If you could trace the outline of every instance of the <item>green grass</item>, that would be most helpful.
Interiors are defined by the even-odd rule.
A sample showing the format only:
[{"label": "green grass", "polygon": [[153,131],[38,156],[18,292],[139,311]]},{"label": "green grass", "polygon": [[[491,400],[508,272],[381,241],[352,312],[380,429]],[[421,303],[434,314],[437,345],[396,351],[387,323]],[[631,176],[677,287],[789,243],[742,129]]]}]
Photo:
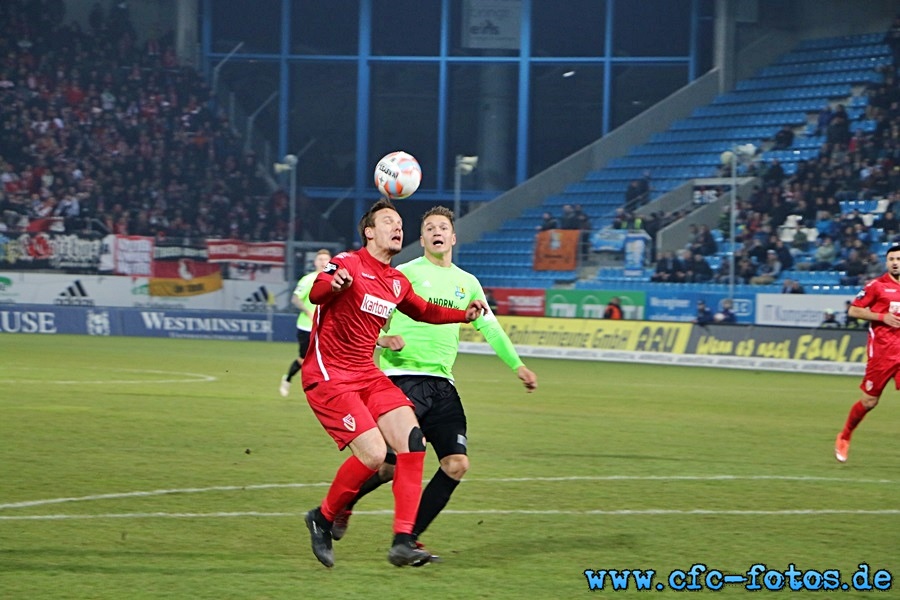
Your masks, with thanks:
[{"label": "green grass", "polygon": [[[336,567],[327,571],[312,556],[301,514],[318,503],[343,456],[316,422],[297,387],[287,401],[277,394],[277,382],[295,350],[294,344],[58,336],[0,335],[0,596],[22,598],[572,598],[588,593],[585,569],[653,569],[662,574],[700,562],[727,573],[739,573],[760,562],[774,569],[841,569],[846,580],[861,561],[900,577],[900,440],[900,414],[892,388],[855,435],[850,462],[839,466],[832,457],[833,439],[858,395],[857,377],[753,372],[626,364],[529,360],[541,383],[538,392],[529,396],[496,357],[460,356],[457,381],[469,415],[471,472],[423,540],[446,560],[420,569],[396,569],[387,563],[392,501],[388,488],[377,491],[359,505],[346,538],[335,544]],[[747,597],[747,590],[730,586],[714,597]],[[892,594],[847,592],[840,598],[887,597]],[[607,590],[600,593],[620,599],[647,594]],[[425,475],[437,467],[430,454]]]}]

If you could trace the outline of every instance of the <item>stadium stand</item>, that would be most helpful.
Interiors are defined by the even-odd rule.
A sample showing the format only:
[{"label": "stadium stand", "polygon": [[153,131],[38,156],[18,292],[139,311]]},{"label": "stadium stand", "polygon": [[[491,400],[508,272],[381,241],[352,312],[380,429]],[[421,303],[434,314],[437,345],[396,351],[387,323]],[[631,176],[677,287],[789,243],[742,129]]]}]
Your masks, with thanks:
[{"label": "stadium stand", "polygon": [[[881,32],[806,41],[728,92],[640,146],[545,200],[542,206],[524,211],[520,217],[458,252],[460,264],[491,285],[513,287],[540,287],[577,281],[580,272],[536,272],[528,262],[535,230],[544,211],[558,217],[564,205],[581,205],[596,230],[621,226],[640,203],[624,204],[630,182],[650,180],[650,192],[640,199],[649,204],[691,179],[728,176],[731,170],[722,165],[722,149],[751,142],[765,151],[748,165],[740,167],[742,176],[758,177],[759,183],[751,197],[739,200],[737,242],[727,241],[729,214],[724,212],[722,226],[713,231],[719,250],[706,258],[715,275],[709,282],[690,281],[678,285],[721,287],[728,278],[731,251],[737,264],[748,258],[748,273],[739,272],[738,286],[750,286],[769,250],[789,253],[771,283],[751,285],[756,292],[781,291],[782,279],[798,281],[809,291],[842,293],[855,292],[859,278],[848,277],[846,266],[851,250],[865,258],[862,276],[882,272],[881,255],[892,237],[878,224],[888,212],[897,215],[896,192],[900,187],[900,141],[893,133],[900,123],[900,93],[891,54]],[[575,287],[587,289],[667,286],[671,283],[648,283],[654,269],[647,269],[643,277],[625,277],[621,267],[601,267],[591,279],[578,281]],[[674,221],[688,219],[696,204],[671,212],[651,212],[640,225],[652,234]],[[816,251],[826,236],[833,240],[838,251],[828,264],[816,264]],[[774,133],[786,126],[795,134],[788,148],[772,150]]]},{"label": "stadium stand", "polygon": [[60,1],[45,3],[14,1],[0,3],[0,171],[0,232],[9,235],[48,228],[82,234],[116,234],[155,236],[159,238],[222,237],[261,241],[286,238],[288,209],[285,193],[274,193],[259,172],[254,155],[244,153],[226,118],[215,112],[208,86],[196,71],[176,64],[172,34],[151,39],[139,46],[124,3],[103,11],[98,2],[86,32],[76,24],[63,24],[65,8]]}]

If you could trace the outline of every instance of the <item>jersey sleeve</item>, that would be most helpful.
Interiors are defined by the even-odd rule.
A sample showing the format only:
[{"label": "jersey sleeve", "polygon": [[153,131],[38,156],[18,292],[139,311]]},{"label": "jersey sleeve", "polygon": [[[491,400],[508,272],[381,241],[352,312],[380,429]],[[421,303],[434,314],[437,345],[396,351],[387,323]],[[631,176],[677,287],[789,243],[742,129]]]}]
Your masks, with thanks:
[{"label": "jersey sleeve", "polygon": [[852,302],[852,305],[861,308],[868,308],[873,305],[877,298],[878,284],[877,280],[873,280],[866,285],[862,290],[860,290]]},{"label": "jersey sleeve", "polygon": [[308,297],[309,301],[315,304],[321,304],[327,301],[332,295],[331,283],[335,272],[341,268],[346,268],[353,278],[356,274],[353,265],[353,261],[349,260],[350,255],[343,252],[331,258],[321,273],[318,274],[311,286]]},{"label": "jersey sleeve", "polygon": [[406,286],[406,292],[397,304],[397,308],[406,315],[415,320],[433,324],[462,323],[467,321],[465,310],[444,307],[428,302],[416,294],[407,279]]},{"label": "jersey sleeve", "polygon": [[[514,371],[524,364],[511,341],[492,311],[488,311],[473,322],[473,327],[482,334],[487,342],[502,361]],[[483,290],[477,279],[473,277],[471,286],[474,291],[472,299],[487,300]]]}]

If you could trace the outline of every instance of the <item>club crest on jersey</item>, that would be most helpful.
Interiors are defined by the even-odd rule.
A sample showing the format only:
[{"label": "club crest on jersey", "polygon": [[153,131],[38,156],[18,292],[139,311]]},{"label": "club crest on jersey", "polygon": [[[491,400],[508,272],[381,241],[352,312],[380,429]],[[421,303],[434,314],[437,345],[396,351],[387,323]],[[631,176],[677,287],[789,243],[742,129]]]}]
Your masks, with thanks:
[{"label": "club crest on jersey", "polygon": [[459,286],[456,286],[454,294],[458,299],[463,299],[465,296],[465,289]]},{"label": "club crest on jersey", "polygon": [[347,415],[343,417],[342,421],[345,428],[349,431],[354,432],[356,429],[356,425],[355,418],[351,414],[347,414]]},{"label": "club crest on jersey", "polygon": [[396,307],[396,304],[387,301],[381,298],[369,294],[365,294],[362,300],[360,307],[362,311],[385,319],[389,318]]},{"label": "club crest on jersey", "polygon": [[393,290],[395,297],[399,297],[401,292],[401,283],[399,280],[395,279],[393,281]]}]

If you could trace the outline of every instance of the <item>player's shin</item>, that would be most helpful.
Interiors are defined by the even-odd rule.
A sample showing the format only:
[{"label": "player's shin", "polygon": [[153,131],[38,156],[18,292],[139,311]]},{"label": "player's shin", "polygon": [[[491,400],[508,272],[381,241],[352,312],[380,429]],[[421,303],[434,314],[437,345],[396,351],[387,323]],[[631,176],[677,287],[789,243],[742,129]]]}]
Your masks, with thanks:
[{"label": "player's shin", "polygon": [[459,482],[446,474],[442,468],[439,468],[423,492],[413,530],[413,534],[417,539],[445,507]]},{"label": "player's shin", "polygon": [[421,495],[421,484],[423,475],[425,451],[414,451],[397,454],[397,462],[394,476],[393,489],[395,503],[394,534],[411,534],[418,509]]},{"label": "player's shin", "polygon": [[351,455],[340,467],[321,506],[322,515],[330,522],[334,520],[335,515],[347,505],[356,495],[362,486],[377,470],[371,469],[359,460],[355,455]]}]

